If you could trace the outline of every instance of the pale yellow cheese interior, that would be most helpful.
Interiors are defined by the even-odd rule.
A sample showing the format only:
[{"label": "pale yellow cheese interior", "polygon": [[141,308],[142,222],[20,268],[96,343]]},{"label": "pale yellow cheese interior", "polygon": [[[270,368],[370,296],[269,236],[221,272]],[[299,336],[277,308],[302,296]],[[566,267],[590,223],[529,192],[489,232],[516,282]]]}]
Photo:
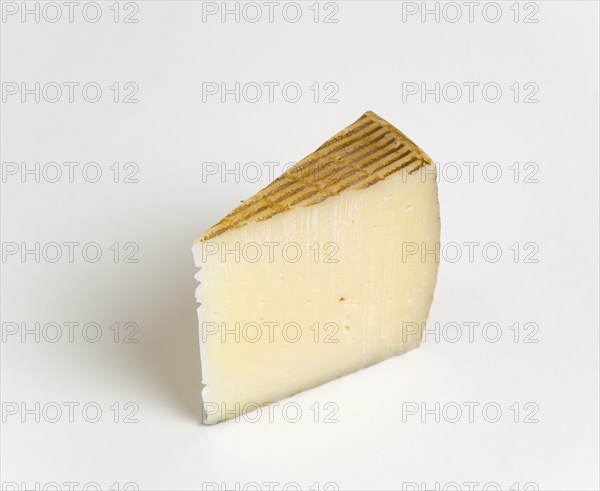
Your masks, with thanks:
[{"label": "pale yellow cheese interior", "polygon": [[[432,252],[438,247],[440,235],[439,207],[433,166],[427,165],[410,174],[398,172],[364,189],[347,191],[311,206],[297,207],[263,221],[228,230],[206,242],[196,242],[193,249],[200,283],[197,289],[200,326],[203,399],[207,413],[206,423],[213,423],[257,405],[273,402],[414,348],[420,344],[421,333],[407,335],[405,327],[426,322],[432,301],[439,260]],[[236,340],[235,326],[245,329]],[[281,251],[287,245],[288,255],[287,260]],[[256,261],[256,251],[261,251],[261,258]],[[281,327],[287,324],[286,338]],[[298,250],[303,256],[295,262]],[[236,262],[235,249],[241,251]],[[254,341],[260,330],[262,337]]]}]

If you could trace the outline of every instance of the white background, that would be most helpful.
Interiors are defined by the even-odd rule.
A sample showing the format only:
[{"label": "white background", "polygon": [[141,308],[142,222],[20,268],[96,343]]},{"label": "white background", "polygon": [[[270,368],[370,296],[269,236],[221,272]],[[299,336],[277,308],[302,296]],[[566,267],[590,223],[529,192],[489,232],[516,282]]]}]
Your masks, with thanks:
[{"label": "white background", "polygon": [[[344,489],[426,489],[460,483],[458,489],[482,489],[486,482],[521,490],[528,481],[543,489],[598,489],[598,3],[547,1],[517,5],[501,2],[501,19],[491,22],[497,11],[476,9],[470,23],[466,4],[458,2],[463,18],[439,3],[440,17],[405,14],[421,3],[341,1],[327,23],[322,18],[336,7],[319,5],[319,23],[312,2],[302,3],[302,18],[293,24],[278,9],[271,24],[264,9],[261,21],[214,15],[203,21],[201,2],[137,2],[136,24],[121,22],[134,8],[121,5],[118,24],[108,2],[101,4],[102,19],[88,23],[77,9],[71,24],[66,6],[58,23],[9,15],[1,24],[3,90],[25,83],[98,83],[103,90],[99,103],[87,103],[76,88],[72,104],[65,93],[57,103],[9,94],[2,106],[2,246],[74,242],[99,244],[104,255],[96,264],[85,261],[79,245],[72,263],[65,257],[55,263],[34,255],[5,255],[2,264],[2,375],[1,480],[5,489],[72,482],[122,489],[128,481],[143,489],[214,489],[274,482],[321,490],[328,481]],[[272,423],[265,413],[256,423],[244,420],[207,427],[200,424],[200,382],[191,244],[198,234],[271,180],[266,172],[257,183],[227,175],[207,176],[202,163],[292,162],[298,160],[370,108],[412,137],[443,168],[463,168],[462,179],[440,179],[443,242],[460,244],[461,260],[442,262],[429,328],[459,324],[462,338],[453,344],[451,329],[437,341],[430,335],[420,349],[291,398],[303,411],[300,422],[290,423],[276,410]],[[299,84],[304,91],[298,103],[287,102],[279,91],[256,102],[202,95],[203,82]],[[90,184],[78,173],[54,183],[8,174],[6,162],[27,163],[93,162],[103,169],[102,179]],[[80,330],[53,343],[34,335],[8,335],[9,324],[99,322],[103,337],[95,343],[84,340]],[[456,414],[407,415],[407,403],[465,409],[458,423],[448,421]],[[485,339],[480,325],[470,343],[464,322],[496,323],[503,329],[497,343]],[[137,183],[113,183],[112,163],[138,163]],[[114,342],[110,324],[138,323],[137,343]],[[56,424],[49,421],[54,415],[12,414],[14,407],[34,408],[60,404],[66,411]],[[498,243],[504,256],[496,263],[478,247],[470,263],[464,242]],[[138,243],[137,263],[114,262],[111,244]],[[113,83],[137,83],[136,103],[114,102]],[[448,88],[440,97],[402,94],[406,82]],[[315,422],[311,404],[337,403],[336,423]],[[336,102],[323,103],[308,86],[337,85]],[[514,324],[536,323],[540,330],[526,342],[509,329]],[[85,422],[80,408],[90,402],[104,410],[98,423]],[[487,162],[497,162],[503,174],[495,184],[479,171]],[[480,88],[489,82],[502,87],[497,103],[485,101]],[[499,422],[487,421],[480,410],[486,402],[503,409]],[[532,183],[513,173],[528,161],[538,166]],[[524,245],[535,242],[534,264],[523,260]],[[480,83],[471,103],[464,82]],[[471,183],[464,162],[479,162]],[[63,403],[79,404],[71,423]],[[452,103],[454,83],[464,87],[462,98]],[[464,402],[479,403],[471,423]],[[120,422],[136,406],[136,423]],[[111,405],[121,408],[118,423]],[[522,99],[536,88],[529,104]],[[515,263],[513,243],[521,253]]]}]

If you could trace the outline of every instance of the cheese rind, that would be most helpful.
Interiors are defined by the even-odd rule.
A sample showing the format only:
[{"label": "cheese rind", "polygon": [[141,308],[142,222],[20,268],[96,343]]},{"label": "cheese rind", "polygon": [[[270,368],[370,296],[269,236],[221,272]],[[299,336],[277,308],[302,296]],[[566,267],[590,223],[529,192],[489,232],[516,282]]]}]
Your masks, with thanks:
[{"label": "cheese rind", "polygon": [[204,232],[197,241],[208,240],[232,228],[240,228],[249,223],[268,219],[275,215],[300,206],[308,206],[319,203],[346,190],[362,189],[382,180],[397,172],[412,173],[421,167],[432,163],[431,158],[398,129],[369,110],[355,122],[329,139],[314,152],[297,163],[263,189],[237,207],[219,222]]},{"label": "cheese rind", "polygon": [[[440,227],[435,170],[422,156],[417,161],[384,176],[386,169],[396,169],[377,159],[371,173],[364,176],[355,170],[356,183],[315,203],[287,207],[265,219],[252,219],[243,214],[247,208],[232,212],[226,220],[208,230],[193,246],[200,283],[197,290],[205,419],[209,424],[283,398],[417,347],[421,339],[421,327],[427,319],[434,292],[438,266],[438,250]],[[407,145],[401,133],[388,132],[398,153]],[[347,133],[341,132],[318,150],[338,145]],[[264,189],[250,200],[256,208],[265,197]],[[415,146],[410,155],[426,156]],[[330,185],[319,178],[320,186],[325,189]],[[339,180],[329,182],[339,186]]]}]

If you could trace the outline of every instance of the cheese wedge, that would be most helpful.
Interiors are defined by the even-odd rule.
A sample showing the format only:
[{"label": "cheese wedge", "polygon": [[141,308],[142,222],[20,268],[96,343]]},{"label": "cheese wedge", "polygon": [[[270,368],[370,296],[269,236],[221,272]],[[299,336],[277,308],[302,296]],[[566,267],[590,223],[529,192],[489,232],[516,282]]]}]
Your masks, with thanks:
[{"label": "cheese wedge", "polygon": [[440,227],[435,167],[429,157],[394,126],[369,111],[245,202],[198,238],[193,247],[200,282],[196,293],[200,326],[200,350],[203,384],[204,423],[210,424],[236,416],[417,347],[432,302],[438,268]]}]

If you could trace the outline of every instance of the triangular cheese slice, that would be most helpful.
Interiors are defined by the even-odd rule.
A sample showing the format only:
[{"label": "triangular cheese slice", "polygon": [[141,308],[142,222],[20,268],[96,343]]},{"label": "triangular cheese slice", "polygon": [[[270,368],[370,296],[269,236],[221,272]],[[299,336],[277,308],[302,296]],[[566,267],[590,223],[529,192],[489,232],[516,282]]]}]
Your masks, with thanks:
[{"label": "triangular cheese slice", "polygon": [[233,417],[417,347],[432,301],[438,268],[440,224],[435,167],[429,157],[399,130],[372,112],[366,113],[234,210],[198,238],[193,248],[200,284],[197,291],[205,421],[210,424]]}]

